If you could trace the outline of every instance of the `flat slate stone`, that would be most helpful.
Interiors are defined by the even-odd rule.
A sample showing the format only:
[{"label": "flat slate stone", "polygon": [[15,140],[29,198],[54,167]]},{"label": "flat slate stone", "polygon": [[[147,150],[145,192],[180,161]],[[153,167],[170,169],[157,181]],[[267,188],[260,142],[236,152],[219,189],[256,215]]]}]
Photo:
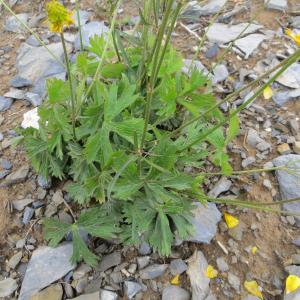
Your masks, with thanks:
[{"label": "flat slate stone", "polygon": [[14,101],[10,98],[5,98],[7,97],[0,96],[0,112],[2,112],[8,110],[11,106],[13,102]]},{"label": "flat slate stone", "polygon": [[299,89],[300,87],[300,75],[299,77],[300,71],[300,63],[294,63],[281,75],[275,80],[284,86],[295,89]]},{"label": "flat slate stone", "polygon": [[[213,23],[211,27],[208,29],[207,34],[209,41],[218,43],[219,44],[225,44],[230,42],[234,40],[243,32],[242,37],[248,34],[253,33],[264,27],[260,25],[244,23],[242,23],[234,25],[229,25],[221,23]],[[247,30],[245,28],[248,26]]]},{"label": "flat slate stone", "polygon": [[75,266],[70,263],[70,259],[72,255],[73,248],[71,243],[66,243],[56,248],[46,247],[41,247],[34,251],[26,269],[25,277],[23,281],[18,300],[27,300],[42,289],[61,278],[69,272],[74,269]]},{"label": "flat slate stone", "polygon": [[228,0],[208,0],[210,1],[206,1],[204,5],[202,5],[198,4],[198,1],[191,1],[187,6],[183,12],[182,15],[183,17],[192,18],[197,18],[201,16],[208,16],[217,13],[224,6],[227,1]]},{"label": "flat slate stone", "polygon": [[26,13],[20,13],[22,14],[17,14],[18,19],[16,17],[12,16],[8,17],[8,18],[5,25],[5,30],[9,32],[20,33],[24,32],[24,28],[23,26],[18,20],[19,18],[23,23],[27,24],[28,18],[28,14]]},{"label": "flat slate stone", "polygon": [[287,0],[265,0],[265,5],[268,7],[266,8],[282,11],[286,11],[288,8],[288,4]]},{"label": "flat slate stone", "polygon": [[247,36],[237,40],[236,42],[235,40],[234,46],[240,50],[244,55],[245,59],[248,59],[250,55],[254,54],[253,53],[266,38],[266,36],[262,34],[251,34]]},{"label": "flat slate stone", "polygon": [[5,279],[0,281],[0,297],[7,297],[11,295],[18,287],[18,285],[15,279],[9,278]]},{"label": "flat slate stone", "polygon": [[209,243],[215,237],[217,229],[217,225],[221,218],[221,214],[214,203],[207,203],[205,206],[197,202],[193,204],[197,207],[193,211],[194,216],[193,221],[195,228],[195,234],[186,240],[197,243]]},{"label": "flat slate stone", "polygon": [[169,285],[163,289],[162,296],[162,300],[189,300],[190,298],[190,293],[184,289],[180,287],[172,285]]}]

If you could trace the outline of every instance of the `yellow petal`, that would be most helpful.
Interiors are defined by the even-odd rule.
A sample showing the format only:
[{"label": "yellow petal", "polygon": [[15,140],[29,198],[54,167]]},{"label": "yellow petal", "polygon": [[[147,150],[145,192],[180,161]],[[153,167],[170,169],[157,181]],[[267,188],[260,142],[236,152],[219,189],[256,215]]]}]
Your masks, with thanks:
[{"label": "yellow petal", "polygon": [[254,248],[253,246],[251,250],[252,254],[254,254],[255,255],[258,249],[255,245]]},{"label": "yellow petal", "polygon": [[170,283],[173,285],[180,285],[180,275],[179,274],[175,276],[171,279]]},{"label": "yellow petal", "polygon": [[207,269],[206,270],[206,276],[211,279],[215,278],[216,276],[217,278],[218,272],[215,268],[214,270],[214,267],[212,265],[208,265]]},{"label": "yellow petal", "polygon": [[263,94],[264,98],[268,100],[268,99],[272,98],[273,94],[273,92],[271,88],[269,87],[271,86],[268,86],[264,89]]},{"label": "yellow petal", "polygon": [[287,28],[285,31],[285,33],[289,36],[295,41],[298,46],[300,46],[300,33],[297,33],[297,34],[292,31],[291,29]]},{"label": "yellow petal", "polygon": [[260,290],[259,286],[256,281],[245,281],[244,284],[245,289],[252,295],[259,297],[261,299],[263,299],[263,296]]},{"label": "yellow petal", "polygon": [[296,290],[300,287],[300,277],[299,277],[295,275],[289,275],[286,280],[286,294],[287,294]]},{"label": "yellow petal", "polygon": [[226,212],[224,214],[225,221],[228,227],[228,228],[232,228],[238,225],[239,224],[239,220],[233,216]]}]

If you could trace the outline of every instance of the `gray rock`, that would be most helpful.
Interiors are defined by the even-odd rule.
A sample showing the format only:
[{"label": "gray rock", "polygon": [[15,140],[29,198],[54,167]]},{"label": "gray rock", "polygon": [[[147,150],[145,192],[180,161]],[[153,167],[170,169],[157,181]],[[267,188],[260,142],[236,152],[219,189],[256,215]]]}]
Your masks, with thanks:
[{"label": "gray rock", "polygon": [[217,43],[214,43],[213,46],[210,47],[205,53],[205,57],[209,59],[212,58],[216,57],[218,53],[219,49],[219,47]]},{"label": "gray rock", "polygon": [[[87,11],[79,10],[79,14],[80,24],[82,26],[86,24],[89,20],[91,16],[91,13]],[[78,27],[79,25],[77,11],[74,11],[73,18],[75,22],[75,26]]]},{"label": "gray rock", "polygon": [[73,278],[74,280],[78,280],[78,279],[82,278],[91,271],[92,271],[92,268],[89,266],[85,264],[81,264],[76,270],[73,274]]},{"label": "gray rock", "polygon": [[240,290],[240,280],[237,276],[230,272],[228,274],[228,281],[232,288],[234,288],[239,294]]},{"label": "gray rock", "polygon": [[182,14],[183,17],[190,18],[197,18],[201,16],[208,16],[217,13],[224,5],[227,1],[228,0],[208,0],[204,5],[200,5],[199,6],[198,1],[191,1],[184,10]]},{"label": "gray rock", "polygon": [[141,269],[142,269],[148,265],[149,265],[150,261],[150,256],[144,256],[142,257],[137,257],[138,268]]},{"label": "gray rock", "polygon": [[248,131],[247,138],[247,142],[251,147],[256,148],[257,144],[258,144],[264,141],[259,135],[259,133],[255,130],[251,128]]},{"label": "gray rock", "polygon": [[298,75],[300,72],[300,63],[294,63],[281,75],[275,80],[284,86],[295,89],[299,89],[300,87],[300,79]]},{"label": "gray rock", "polygon": [[265,0],[265,4],[267,8],[281,11],[286,11],[288,9],[288,5],[287,0]]},{"label": "gray rock", "polygon": [[19,88],[31,86],[33,84],[32,81],[25,79],[18,75],[16,76],[10,81],[10,85],[15,88]]},{"label": "gray rock", "polygon": [[205,300],[208,295],[210,291],[209,286],[210,280],[206,275],[206,271],[208,264],[206,259],[201,251],[195,251],[193,255],[188,259],[188,268],[187,273],[189,276],[191,284],[192,292],[192,300]]},{"label": "gray rock", "polygon": [[45,179],[47,178],[45,178],[40,175],[38,175],[37,181],[39,186],[44,189],[48,189],[51,188],[52,182],[51,178]]},{"label": "gray rock", "polygon": [[245,168],[246,168],[251,165],[255,163],[256,161],[255,157],[250,156],[242,160],[242,167]]},{"label": "gray rock", "polygon": [[58,210],[58,207],[53,203],[51,203],[47,205],[45,210],[44,214],[46,218],[49,218],[56,214]]},{"label": "gray rock", "polygon": [[18,19],[16,17],[12,16],[8,17],[8,18],[5,25],[5,30],[9,32],[20,33],[24,32],[24,27],[18,20],[19,18],[23,23],[27,24],[28,18],[28,14],[26,13],[20,13],[22,14],[17,14]]},{"label": "gray rock", "polygon": [[299,238],[296,238],[293,242],[293,244],[300,247],[300,236],[297,237]]},{"label": "gray rock", "polygon": [[197,202],[198,203],[194,203],[196,207],[193,211],[194,218],[192,222],[195,227],[195,234],[186,240],[189,241],[199,243],[209,243],[215,236],[217,229],[217,225],[221,218],[221,214],[214,203],[208,203],[205,205],[203,205]]},{"label": "gray rock", "polygon": [[140,245],[138,251],[140,255],[147,255],[151,254],[152,251],[150,245],[147,243],[143,241]]},{"label": "gray rock", "polygon": [[217,197],[222,193],[227,192],[230,188],[232,184],[232,182],[225,177],[222,177],[209,192],[208,195],[210,197],[216,198]]},{"label": "gray rock", "polygon": [[100,298],[100,295],[98,290],[97,292],[83,295],[77,297],[72,299],[73,300],[100,300],[98,299],[103,300],[107,300],[109,299],[104,299]]},{"label": "gray rock", "polygon": [[1,161],[1,165],[3,169],[8,170],[12,169],[12,163],[6,159],[2,159]]},{"label": "gray rock", "polygon": [[77,294],[81,294],[87,286],[88,284],[88,278],[86,277],[82,277],[84,278],[81,278],[77,280],[75,289]]},{"label": "gray rock", "polygon": [[21,211],[23,211],[24,208],[33,202],[34,202],[34,199],[32,199],[26,198],[28,199],[16,200],[12,201],[13,206],[16,210]]},{"label": "gray rock", "polygon": [[170,266],[170,270],[173,276],[174,275],[181,274],[187,270],[187,264],[181,259],[175,259],[171,261]]},{"label": "gray rock", "polygon": [[237,48],[239,50],[244,54],[245,59],[248,59],[259,46],[266,38],[266,36],[262,34],[251,34],[247,36],[237,40],[234,43],[234,47],[233,49]]},{"label": "gray rock", "polygon": [[276,104],[276,105],[280,107],[282,106],[289,101],[293,99],[298,99],[296,98],[300,97],[300,89],[296,89],[292,90],[279,92],[274,93],[272,97],[272,99]]},{"label": "gray rock", "polygon": [[140,284],[136,282],[132,281],[125,281],[124,284],[125,288],[125,292],[127,296],[129,299],[133,299],[137,293],[139,293],[143,288],[144,287]]},{"label": "gray rock", "polygon": [[71,243],[67,243],[57,247],[58,248],[41,247],[34,251],[28,265],[26,272],[25,277],[23,281],[20,293],[18,300],[29,300],[31,296],[52,283],[61,278],[70,271],[74,269],[74,265],[70,264],[71,255],[72,257],[73,248]]},{"label": "gray rock", "polygon": [[27,92],[24,97],[24,99],[28,101],[35,107],[40,106],[42,104],[42,100],[43,100],[40,95],[35,93]]},{"label": "gray rock", "polygon": [[22,257],[22,251],[18,252],[10,258],[7,264],[9,268],[14,269],[16,268],[20,261]]},{"label": "gray rock", "polygon": [[[299,172],[300,168],[300,155],[289,154],[287,155],[283,155],[278,157],[273,160],[273,164],[276,166],[280,166],[287,165],[290,170],[290,172],[283,170],[276,170],[276,176],[279,184],[280,192],[282,199],[286,200],[300,197],[300,176]],[[292,202],[283,204],[283,209],[288,211],[295,212],[300,211],[300,202]],[[300,227],[300,217],[296,216],[295,215],[296,223]]]},{"label": "gray rock", "polygon": [[218,257],[216,260],[217,265],[218,269],[222,272],[227,272],[229,270],[229,266],[228,265],[223,257]]},{"label": "gray rock", "polygon": [[[109,28],[103,23],[105,22],[92,21],[94,22],[91,22],[82,26],[81,28],[82,36],[82,40],[84,48],[90,45],[90,41],[89,43],[90,38],[94,36],[95,35],[101,36],[102,35],[107,36],[105,35],[109,32]],[[75,41],[75,48],[76,50],[80,50],[80,39],[79,32],[78,34]]]},{"label": "gray rock", "polygon": [[0,112],[2,112],[8,110],[11,106],[13,102],[13,100],[12,99],[1,96],[0,97]]},{"label": "gray rock", "polygon": [[184,289],[180,287],[172,285],[169,285],[163,289],[162,296],[162,300],[189,300],[190,298],[190,293]]},{"label": "gray rock", "polygon": [[140,278],[144,280],[153,279],[163,275],[167,268],[168,268],[168,264],[154,264],[145,268],[140,271]]},{"label": "gray rock", "polygon": [[227,79],[229,75],[229,73],[226,66],[222,64],[221,65],[217,65],[214,69],[213,74],[214,72],[213,83],[214,84],[215,84],[223,81]]},{"label": "gray rock", "polygon": [[296,17],[292,17],[292,25],[291,23],[292,27],[296,28],[300,28],[300,16],[294,16]]},{"label": "gray rock", "polygon": [[99,270],[102,272],[103,272],[117,265],[121,264],[121,253],[117,251],[113,253],[105,256],[102,259],[99,266]]},{"label": "gray rock", "polygon": [[265,150],[270,150],[272,147],[273,146],[269,143],[263,140],[264,141],[262,141],[256,145],[256,149],[262,152],[267,151]]},{"label": "gray rock", "polygon": [[182,72],[188,75],[190,75],[190,73],[189,71],[194,69],[194,68],[200,72],[206,75],[209,73],[206,67],[198,60],[184,59],[184,67],[182,68]]},{"label": "gray rock", "polygon": [[297,289],[297,290],[288,294],[286,294],[284,295],[284,299],[282,300],[299,300],[300,298],[300,289]]},{"label": "gray rock", "polygon": [[61,300],[63,295],[63,290],[61,284],[54,284],[56,285],[52,285],[41,291],[37,293],[32,297],[31,296],[30,300],[41,300],[39,299],[46,300]]},{"label": "gray rock", "polygon": [[41,45],[39,41],[34,35],[30,35],[26,41],[27,44],[34,47],[37,47]]},{"label": "gray rock", "polygon": [[3,185],[5,186],[9,186],[15,184],[17,184],[23,182],[27,178],[29,171],[29,165],[25,164],[17,170],[6,177],[4,182]]},{"label": "gray rock", "polygon": [[2,179],[6,177],[10,172],[11,171],[5,170],[4,171],[0,171],[0,179]]},{"label": "gray rock", "polygon": [[27,206],[24,211],[23,216],[22,223],[25,225],[27,225],[30,221],[32,218],[34,214],[34,209],[31,208]]},{"label": "gray rock", "polygon": [[5,92],[4,97],[9,98],[21,100],[24,99],[25,92],[23,90],[15,88],[10,88],[10,89],[6,94]]},{"label": "gray rock", "polygon": [[9,278],[5,279],[0,281],[0,297],[7,297],[11,295],[18,287],[18,285],[15,279]]},{"label": "gray rock", "polygon": [[116,300],[118,299],[118,295],[115,292],[107,290],[101,289],[100,292],[100,300]]},{"label": "gray rock", "polygon": [[286,265],[285,270],[289,275],[295,275],[299,277],[300,277],[300,266],[294,265],[289,265],[291,266],[287,266]]},{"label": "gray rock", "polygon": [[221,23],[213,23],[211,27],[208,29],[207,34],[209,41],[218,43],[219,44],[225,44],[230,42],[234,40],[243,32],[244,33],[240,36],[242,37],[248,34],[255,32],[263,27],[255,24],[251,24],[245,31],[245,29],[248,25],[248,23],[242,23],[234,25],[229,25]]}]

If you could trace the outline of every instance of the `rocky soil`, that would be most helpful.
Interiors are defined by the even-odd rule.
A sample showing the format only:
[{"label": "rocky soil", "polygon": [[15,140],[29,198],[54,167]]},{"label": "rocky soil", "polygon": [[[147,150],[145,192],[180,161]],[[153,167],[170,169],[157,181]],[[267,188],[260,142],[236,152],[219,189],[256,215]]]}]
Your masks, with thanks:
[{"label": "rocky soil", "polygon": [[[274,214],[210,204],[206,207],[198,205],[194,212],[196,234],[185,241],[176,241],[170,258],[159,257],[145,242],[137,249],[87,237],[87,242],[99,257],[99,265],[94,269],[84,264],[72,265],[69,260],[73,252],[69,239],[57,248],[48,248],[43,240],[41,221],[43,217],[56,217],[65,222],[72,222],[72,217],[64,203],[72,203],[64,189],[64,183],[47,181],[37,176],[32,170],[20,146],[13,147],[13,139],[18,136],[17,129],[22,127],[23,115],[41,104],[45,97],[45,80],[53,76],[64,79],[66,75],[63,69],[39,43],[34,36],[23,29],[0,5],[0,220],[0,299],[38,300],[60,300],[64,299],[93,300],[139,299],[148,300],[162,299],[167,300],[260,299],[249,294],[244,287],[244,280],[255,280],[260,286],[265,299],[277,299],[294,300],[300,299],[300,290],[285,295],[285,279],[290,274],[300,276],[300,216],[280,216]],[[244,1],[208,0],[204,5],[192,0],[184,12],[173,36],[173,42],[186,58],[186,65],[190,64],[200,38],[206,30],[207,39],[197,58],[196,66],[205,72],[211,69],[229,44],[244,30],[228,55],[221,59],[220,64],[214,68],[212,79],[216,95],[221,98],[253,80],[296,50],[296,46],[283,32],[284,28],[289,27],[300,31],[300,4],[298,0],[254,0]],[[290,171],[262,172],[238,175],[227,178],[215,176],[206,181],[206,188],[211,196],[249,199],[264,202],[300,197],[300,61],[291,66],[272,86],[274,93],[272,99],[267,100],[259,98],[240,114],[241,122],[241,134],[228,148],[235,171],[256,168],[269,168],[288,164]],[[55,55],[62,59],[63,53],[59,38],[54,34],[50,33],[45,22],[45,1],[9,0],[10,6],[27,25],[42,38]],[[90,36],[107,31],[105,11],[102,1],[80,1],[84,43],[88,45]],[[124,30],[131,30],[137,20],[139,1],[125,1],[118,14]],[[72,56],[79,47],[78,31],[74,28],[66,33],[69,51]],[[221,107],[224,112],[240,105],[253,95],[253,91],[246,90],[232,103],[225,103]],[[238,227],[228,229],[223,217],[225,210],[240,220]],[[282,209],[295,213],[300,211],[300,202],[285,204]],[[205,274],[208,264],[218,270],[217,278],[209,279]],[[210,18],[224,5],[224,11],[213,25],[208,28]],[[245,25],[254,18],[256,20],[245,30]],[[214,170],[209,162],[206,170]],[[74,4],[72,0],[68,4],[71,8]]]}]

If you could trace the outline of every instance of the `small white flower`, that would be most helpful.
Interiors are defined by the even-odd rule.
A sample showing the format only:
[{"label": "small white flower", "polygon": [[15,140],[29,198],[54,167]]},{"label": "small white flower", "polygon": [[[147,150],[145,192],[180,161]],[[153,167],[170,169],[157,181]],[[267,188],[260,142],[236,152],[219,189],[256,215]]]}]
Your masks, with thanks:
[{"label": "small white flower", "polygon": [[39,129],[39,124],[38,122],[40,118],[38,114],[38,108],[35,108],[27,112],[23,115],[23,120],[21,124],[21,127],[24,129],[31,127],[36,128],[34,129]]}]

